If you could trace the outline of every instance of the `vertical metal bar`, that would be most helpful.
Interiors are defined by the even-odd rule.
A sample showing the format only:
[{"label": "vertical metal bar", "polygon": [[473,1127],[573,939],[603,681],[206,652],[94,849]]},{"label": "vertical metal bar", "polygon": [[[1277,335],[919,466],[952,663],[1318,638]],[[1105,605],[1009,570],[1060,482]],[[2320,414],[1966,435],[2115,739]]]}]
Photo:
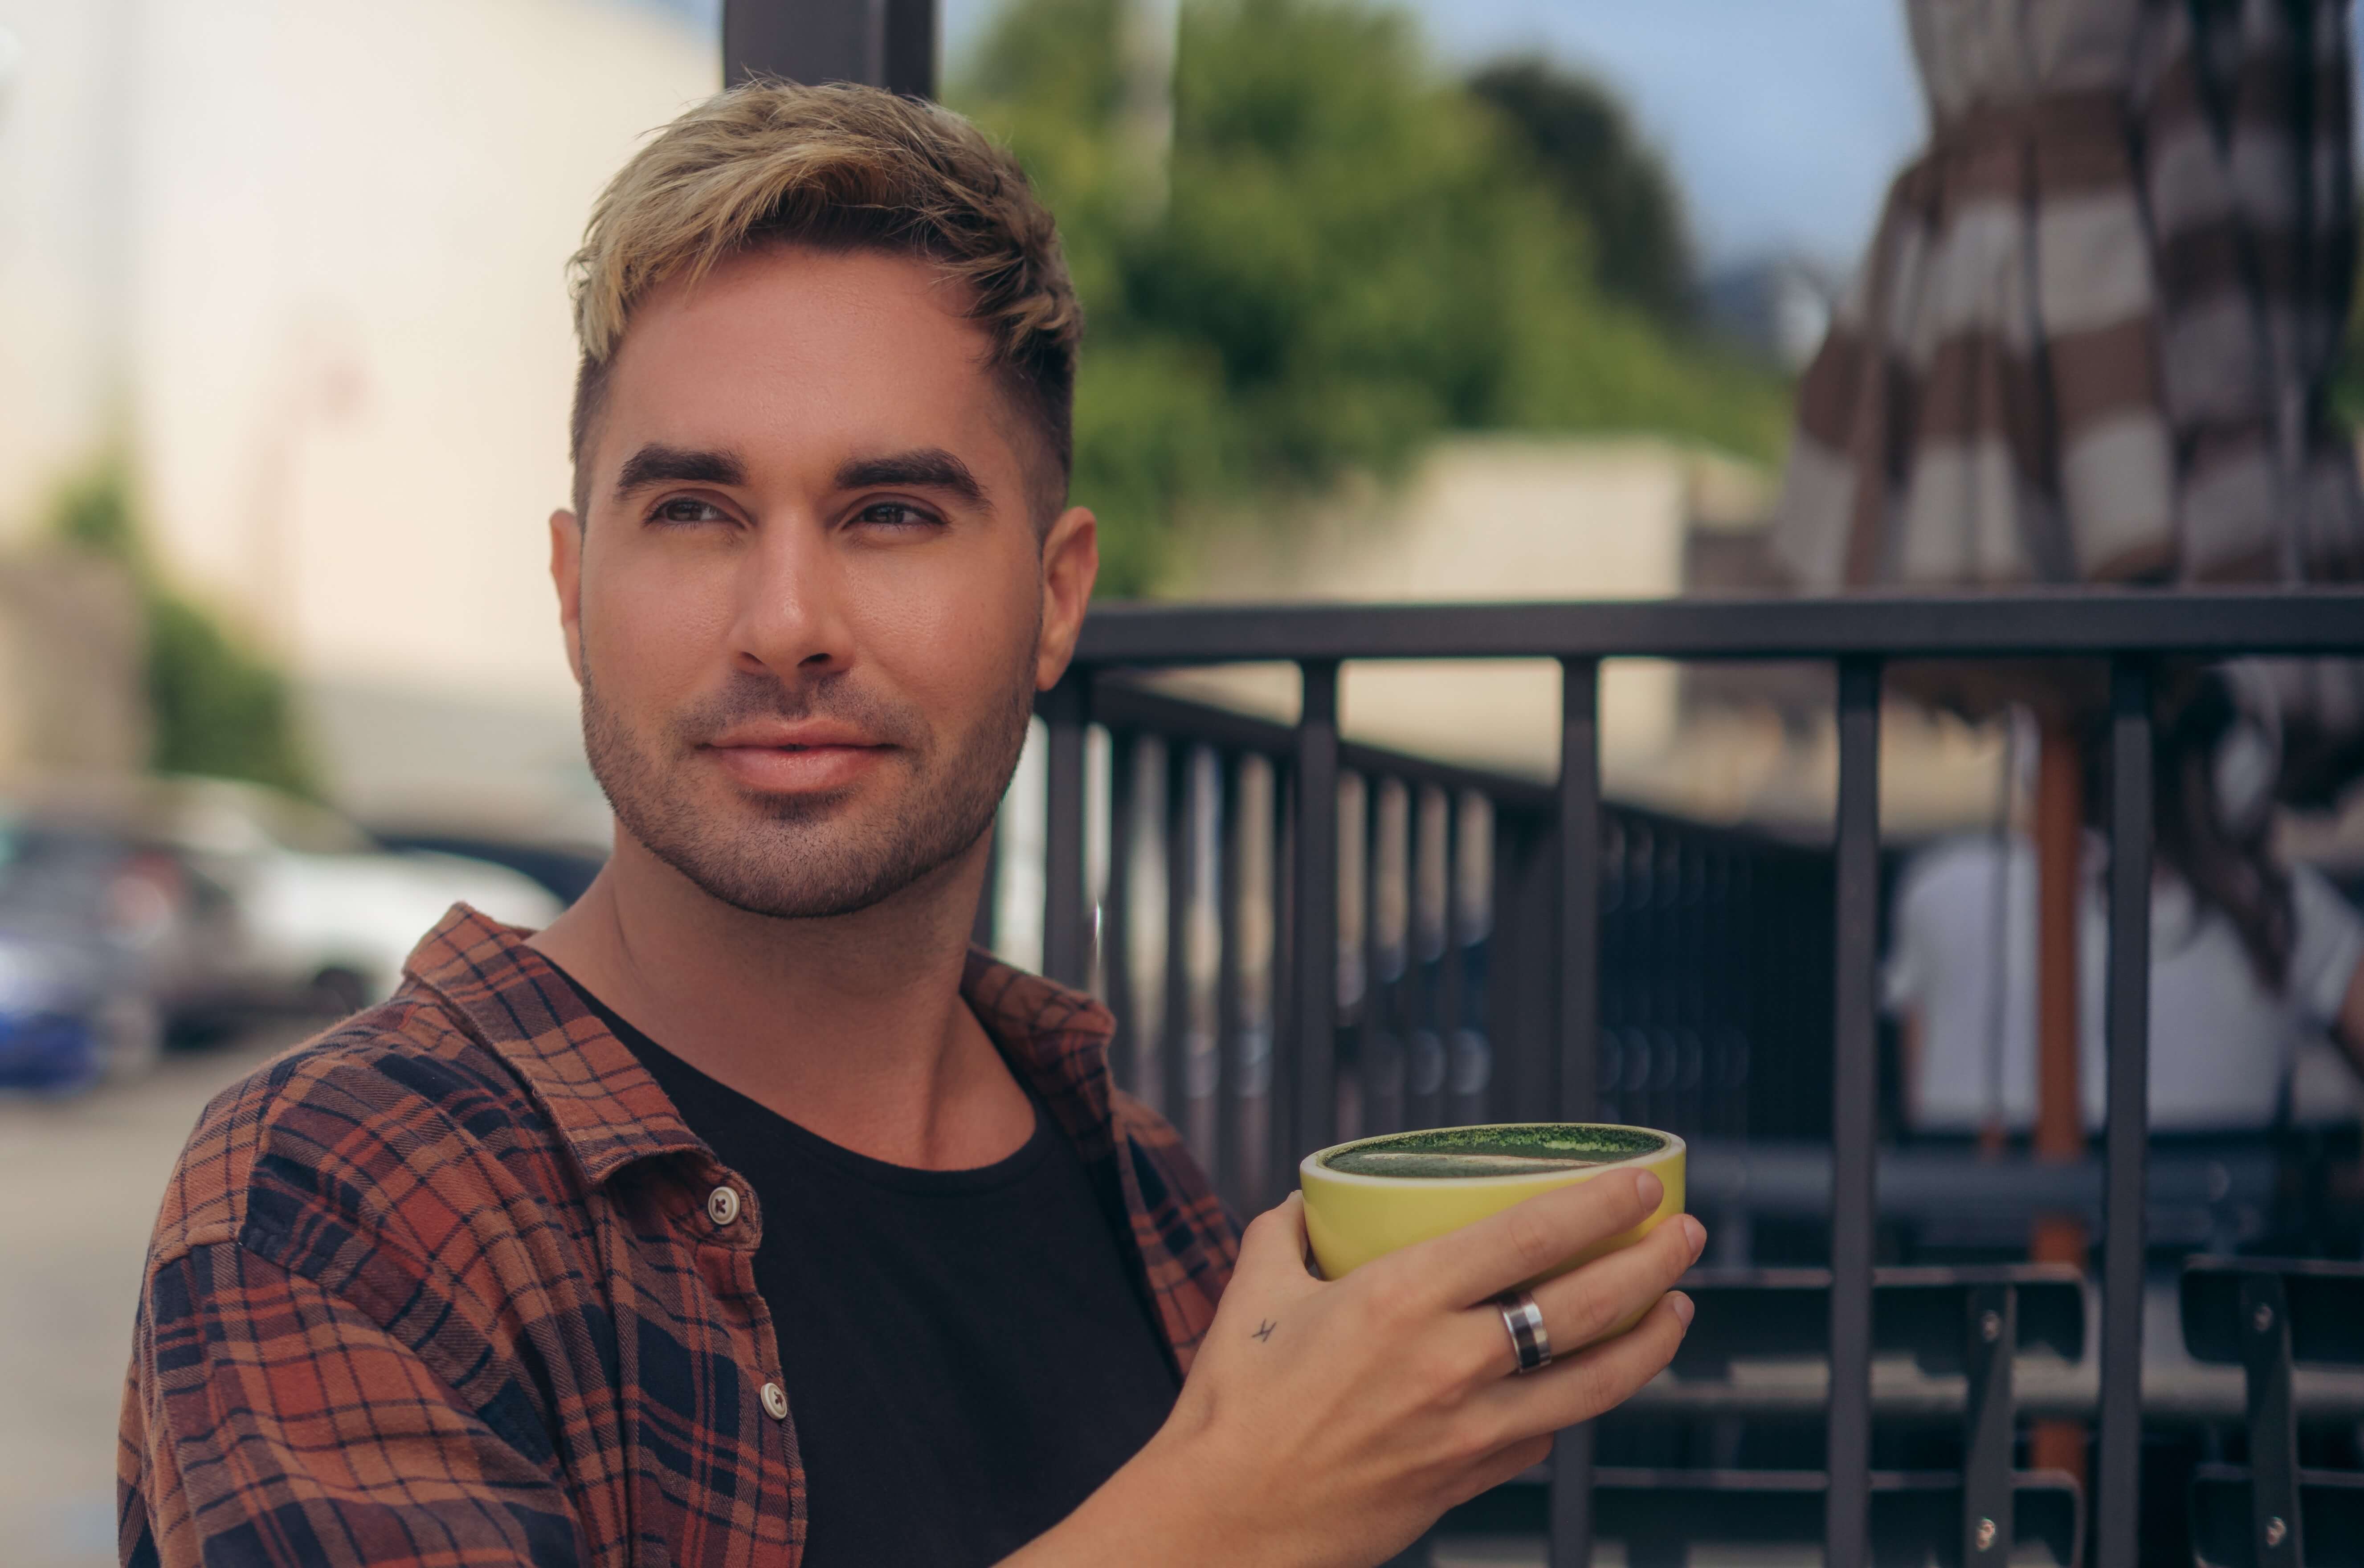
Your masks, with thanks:
[{"label": "vertical metal bar", "polygon": [[1176,1130],[1188,1135],[1188,1061],[1192,1002],[1188,939],[1196,862],[1192,780],[1193,748],[1178,739],[1168,739],[1165,751],[1165,829],[1163,838],[1166,898],[1165,962],[1159,1051],[1159,1110]]},{"label": "vertical metal bar", "polygon": [[1293,1150],[1286,1168],[1293,1175],[1297,1159],[1331,1142],[1335,1113],[1334,1073],[1338,895],[1338,663],[1331,661],[1310,661],[1301,663],[1303,698],[1293,745],[1295,783],[1294,883],[1296,951],[1294,954],[1292,1028],[1296,1041],[1292,1114]]},{"label": "vertical metal bar", "polygon": [[2297,1568],[2305,1562],[2294,1416],[2292,1396],[2292,1332],[2283,1275],[2268,1268],[2241,1274],[2238,1331],[2245,1362],[2253,1562],[2260,1568]]},{"label": "vertical metal bar", "polygon": [[937,0],[884,0],[881,51],[883,70],[880,84],[898,95],[932,98],[936,95],[939,27]]},{"label": "vertical metal bar", "polygon": [[[1408,1095],[1413,1127],[1434,1127],[1447,1121],[1451,1077],[1450,1029],[1440,1017],[1435,995],[1441,987],[1434,965],[1442,957],[1443,940],[1432,948],[1431,937],[1449,917],[1434,910],[1431,895],[1439,884],[1430,873],[1438,864],[1449,868],[1449,852],[1437,839],[1442,818],[1428,810],[1434,793],[1423,786],[1406,784],[1400,962],[1393,1013],[1407,1061]],[[1425,1083],[1415,1095],[1411,1089]]]},{"label": "vertical metal bar", "polygon": [[1563,660],[1563,726],[1558,791],[1558,940],[1555,967],[1560,978],[1557,1020],[1557,1108],[1562,1120],[1589,1120],[1595,1112],[1598,1082],[1599,968],[1600,784],[1598,748],[1598,660]]},{"label": "vertical metal bar", "polygon": [[1043,936],[1044,972],[1052,980],[1079,988],[1089,984],[1090,935],[1086,919],[1084,757],[1087,717],[1083,677],[1073,672],[1043,698],[1040,707],[1048,730],[1047,781],[1046,878]]},{"label": "vertical metal bar", "polygon": [[1839,773],[1836,829],[1833,1171],[1829,1348],[1831,1372],[1824,1558],[1830,1568],[1867,1568],[1868,1557],[1871,1295],[1874,1228],[1875,976],[1879,861],[1878,765],[1880,668],[1875,660],[1853,657],[1839,662]]},{"label": "vertical metal bar", "polygon": [[1141,739],[1128,731],[1110,731],[1109,861],[1100,917],[1100,953],[1105,999],[1116,1023],[1110,1051],[1110,1073],[1115,1084],[1130,1093],[1140,1094],[1139,1073],[1141,1022],[1134,1015],[1136,995],[1132,964],[1131,920],[1135,826],[1138,814],[1136,759]]},{"label": "vertical metal bar", "polygon": [[1473,934],[1468,930],[1462,889],[1470,870],[1465,858],[1464,821],[1469,806],[1459,792],[1448,790],[1443,793],[1444,808],[1441,819],[1444,863],[1443,906],[1438,914],[1441,944],[1434,993],[1429,997],[1436,1028],[1450,1044],[1455,1033],[1472,1024],[1467,1010],[1467,974],[1461,959],[1463,945]]},{"label": "vertical metal bar", "polygon": [[735,85],[753,74],[807,83],[846,81],[882,86],[894,93],[927,97],[935,95],[939,28],[935,0],[725,0],[721,22],[725,85]]},{"label": "vertical metal bar", "polygon": [[1345,1099],[1360,1107],[1359,1125],[1338,1129],[1338,1137],[1348,1138],[1400,1129],[1403,1123],[1403,1065],[1399,1042],[1388,1040],[1384,1015],[1383,984],[1384,951],[1381,930],[1381,776],[1367,773],[1359,774],[1360,791],[1347,790],[1346,799],[1359,799],[1359,812],[1351,825],[1341,819],[1342,884],[1357,893],[1356,922],[1361,940],[1354,948],[1359,981],[1353,1030],[1355,1060]]},{"label": "vertical metal bar", "polygon": [[1243,1053],[1246,1047],[1243,985],[1243,941],[1244,827],[1241,819],[1243,757],[1221,753],[1218,760],[1221,785],[1219,802],[1218,925],[1220,939],[1216,988],[1214,1118],[1213,1142],[1208,1168],[1220,1191],[1236,1203],[1243,1190],[1235,1173],[1241,1148]]},{"label": "vertical metal bar", "polygon": [[1478,989],[1472,1000],[1471,1014],[1481,1019],[1495,1058],[1486,1113],[1479,1119],[1516,1120],[1528,1115],[1521,974],[1516,942],[1523,912],[1521,902],[1523,832],[1514,814],[1498,808],[1491,813],[1488,931]]},{"label": "vertical metal bar", "polygon": [[2113,662],[2110,752],[2110,860],[2106,1035],[2106,1133],[2102,1324],[2101,1413],[2095,1514],[2099,1568],[2137,1568],[2141,1426],[2140,1395],[2147,1115],[2147,1060],[2153,760],[2149,668],[2133,656],[2121,655]]},{"label": "vertical metal bar", "polygon": [[1297,784],[1294,770],[1276,769],[1272,798],[1274,950],[1271,956],[1271,1067],[1266,1079],[1265,1189],[1259,1207],[1281,1201],[1297,1183],[1296,1117],[1299,1045],[1295,1021],[1295,975],[1302,940],[1297,925],[1296,805]]},{"label": "vertical metal bar", "polygon": [[1556,826],[1537,821],[1515,836],[1513,900],[1498,928],[1514,1036],[1511,1051],[1518,1063],[1518,1090],[1513,1115],[1517,1118],[1548,1120],[1556,1115],[1556,1055],[1554,906],[1556,877]]},{"label": "vertical metal bar", "polygon": [[[1600,800],[1598,734],[1598,660],[1570,658],[1562,660],[1562,730],[1556,836],[1557,914],[1553,965],[1559,977],[1556,1026],[1555,1095],[1559,1119],[1587,1120],[1594,1116],[1598,1085]],[[1589,1568],[1592,1551],[1593,1427],[1586,1422],[1560,1431],[1554,1444],[1551,1486],[1549,1562],[1553,1568]]]},{"label": "vertical metal bar", "polygon": [[2014,1357],[2016,1343],[2016,1288],[2004,1283],[1973,1284],[1966,1291],[1965,1356],[1966,1387],[1961,1562],[1968,1568],[1982,1568],[2009,1562],[2014,1539],[2013,1473]]}]

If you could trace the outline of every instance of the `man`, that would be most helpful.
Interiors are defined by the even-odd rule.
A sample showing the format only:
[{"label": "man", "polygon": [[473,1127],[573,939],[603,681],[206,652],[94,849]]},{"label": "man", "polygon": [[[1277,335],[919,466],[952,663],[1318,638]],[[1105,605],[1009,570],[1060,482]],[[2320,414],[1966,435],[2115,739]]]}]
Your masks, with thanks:
[{"label": "man", "polygon": [[[1551,1432],[1622,1399],[1670,1358],[1689,1307],[1668,1290],[1701,1241],[1691,1221],[1534,1290],[1558,1363],[1527,1377],[1496,1296],[1647,1211],[1656,1182],[1600,1179],[1328,1284],[1310,1276],[1294,1199],[1239,1240],[1172,1131],[1109,1085],[1096,1004],[966,950],[992,814],[1016,761],[1032,695],[1060,676],[1084,615],[1098,562],[1092,514],[1065,505],[1078,311],[1047,215],[1011,161],[953,115],[864,88],[743,87],[692,110],[636,155],[598,203],[577,263],[576,494],[551,523],[552,569],[591,760],[618,820],[613,859],[581,903],[537,936],[456,909],[422,943],[396,997],[260,1070],[209,1107],[179,1165],[153,1241],[122,1428],[124,1558],[173,1563],[1373,1563],[1404,1546],[1445,1507],[1543,1458]],[[1578,1350],[1629,1310],[1648,1307],[1631,1334]]]}]

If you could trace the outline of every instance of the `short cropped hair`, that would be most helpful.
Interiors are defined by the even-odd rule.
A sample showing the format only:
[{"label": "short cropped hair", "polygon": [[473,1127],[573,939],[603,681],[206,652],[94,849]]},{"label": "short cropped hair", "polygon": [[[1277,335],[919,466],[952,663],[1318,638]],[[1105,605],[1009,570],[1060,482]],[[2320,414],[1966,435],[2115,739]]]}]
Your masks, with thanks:
[{"label": "short cropped hair", "polygon": [[697,278],[730,255],[776,243],[833,251],[873,250],[927,261],[966,289],[968,315],[992,339],[989,367],[1044,446],[1035,500],[1047,517],[1064,506],[1072,469],[1072,394],[1084,320],[1051,217],[1015,160],[960,116],[923,101],[858,84],[804,85],[760,79],[719,93],[675,118],[627,162],[599,196],[569,268],[580,357],[570,433],[576,517],[587,521],[588,462],[612,367],[636,306],[660,284]]}]

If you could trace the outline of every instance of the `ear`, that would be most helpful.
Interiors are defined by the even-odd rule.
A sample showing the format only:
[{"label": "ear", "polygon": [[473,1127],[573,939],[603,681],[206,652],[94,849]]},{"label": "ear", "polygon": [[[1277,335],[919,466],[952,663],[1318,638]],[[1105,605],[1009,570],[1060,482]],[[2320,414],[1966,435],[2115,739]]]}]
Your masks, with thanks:
[{"label": "ear", "polygon": [[563,508],[552,511],[549,519],[551,548],[550,573],[557,594],[561,624],[571,670],[579,686],[583,676],[580,629],[580,593],[584,531],[574,513]]},{"label": "ear", "polygon": [[1043,617],[1036,654],[1036,689],[1047,691],[1060,679],[1069,662],[1087,612],[1098,566],[1096,517],[1087,507],[1070,507],[1054,521],[1044,539],[1043,550]]}]

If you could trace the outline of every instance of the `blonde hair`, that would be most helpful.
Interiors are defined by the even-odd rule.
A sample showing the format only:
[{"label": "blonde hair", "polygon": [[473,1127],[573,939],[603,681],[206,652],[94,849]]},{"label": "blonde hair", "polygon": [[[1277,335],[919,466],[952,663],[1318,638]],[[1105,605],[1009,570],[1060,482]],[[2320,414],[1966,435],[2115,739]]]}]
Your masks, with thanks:
[{"label": "blonde hair", "polygon": [[1044,481],[1050,512],[1063,505],[1072,465],[1072,390],[1084,319],[1059,247],[1055,223],[1014,159],[961,117],[931,104],[862,85],[754,81],[719,93],[678,117],[627,162],[600,195],[569,269],[580,358],[570,435],[577,518],[587,518],[589,454],[612,364],[637,306],[660,284],[697,279],[729,256],[768,244],[803,245],[828,250],[875,250],[924,259],[966,288],[969,315],[993,339],[992,365],[1019,409],[1040,431],[1056,482]]}]

